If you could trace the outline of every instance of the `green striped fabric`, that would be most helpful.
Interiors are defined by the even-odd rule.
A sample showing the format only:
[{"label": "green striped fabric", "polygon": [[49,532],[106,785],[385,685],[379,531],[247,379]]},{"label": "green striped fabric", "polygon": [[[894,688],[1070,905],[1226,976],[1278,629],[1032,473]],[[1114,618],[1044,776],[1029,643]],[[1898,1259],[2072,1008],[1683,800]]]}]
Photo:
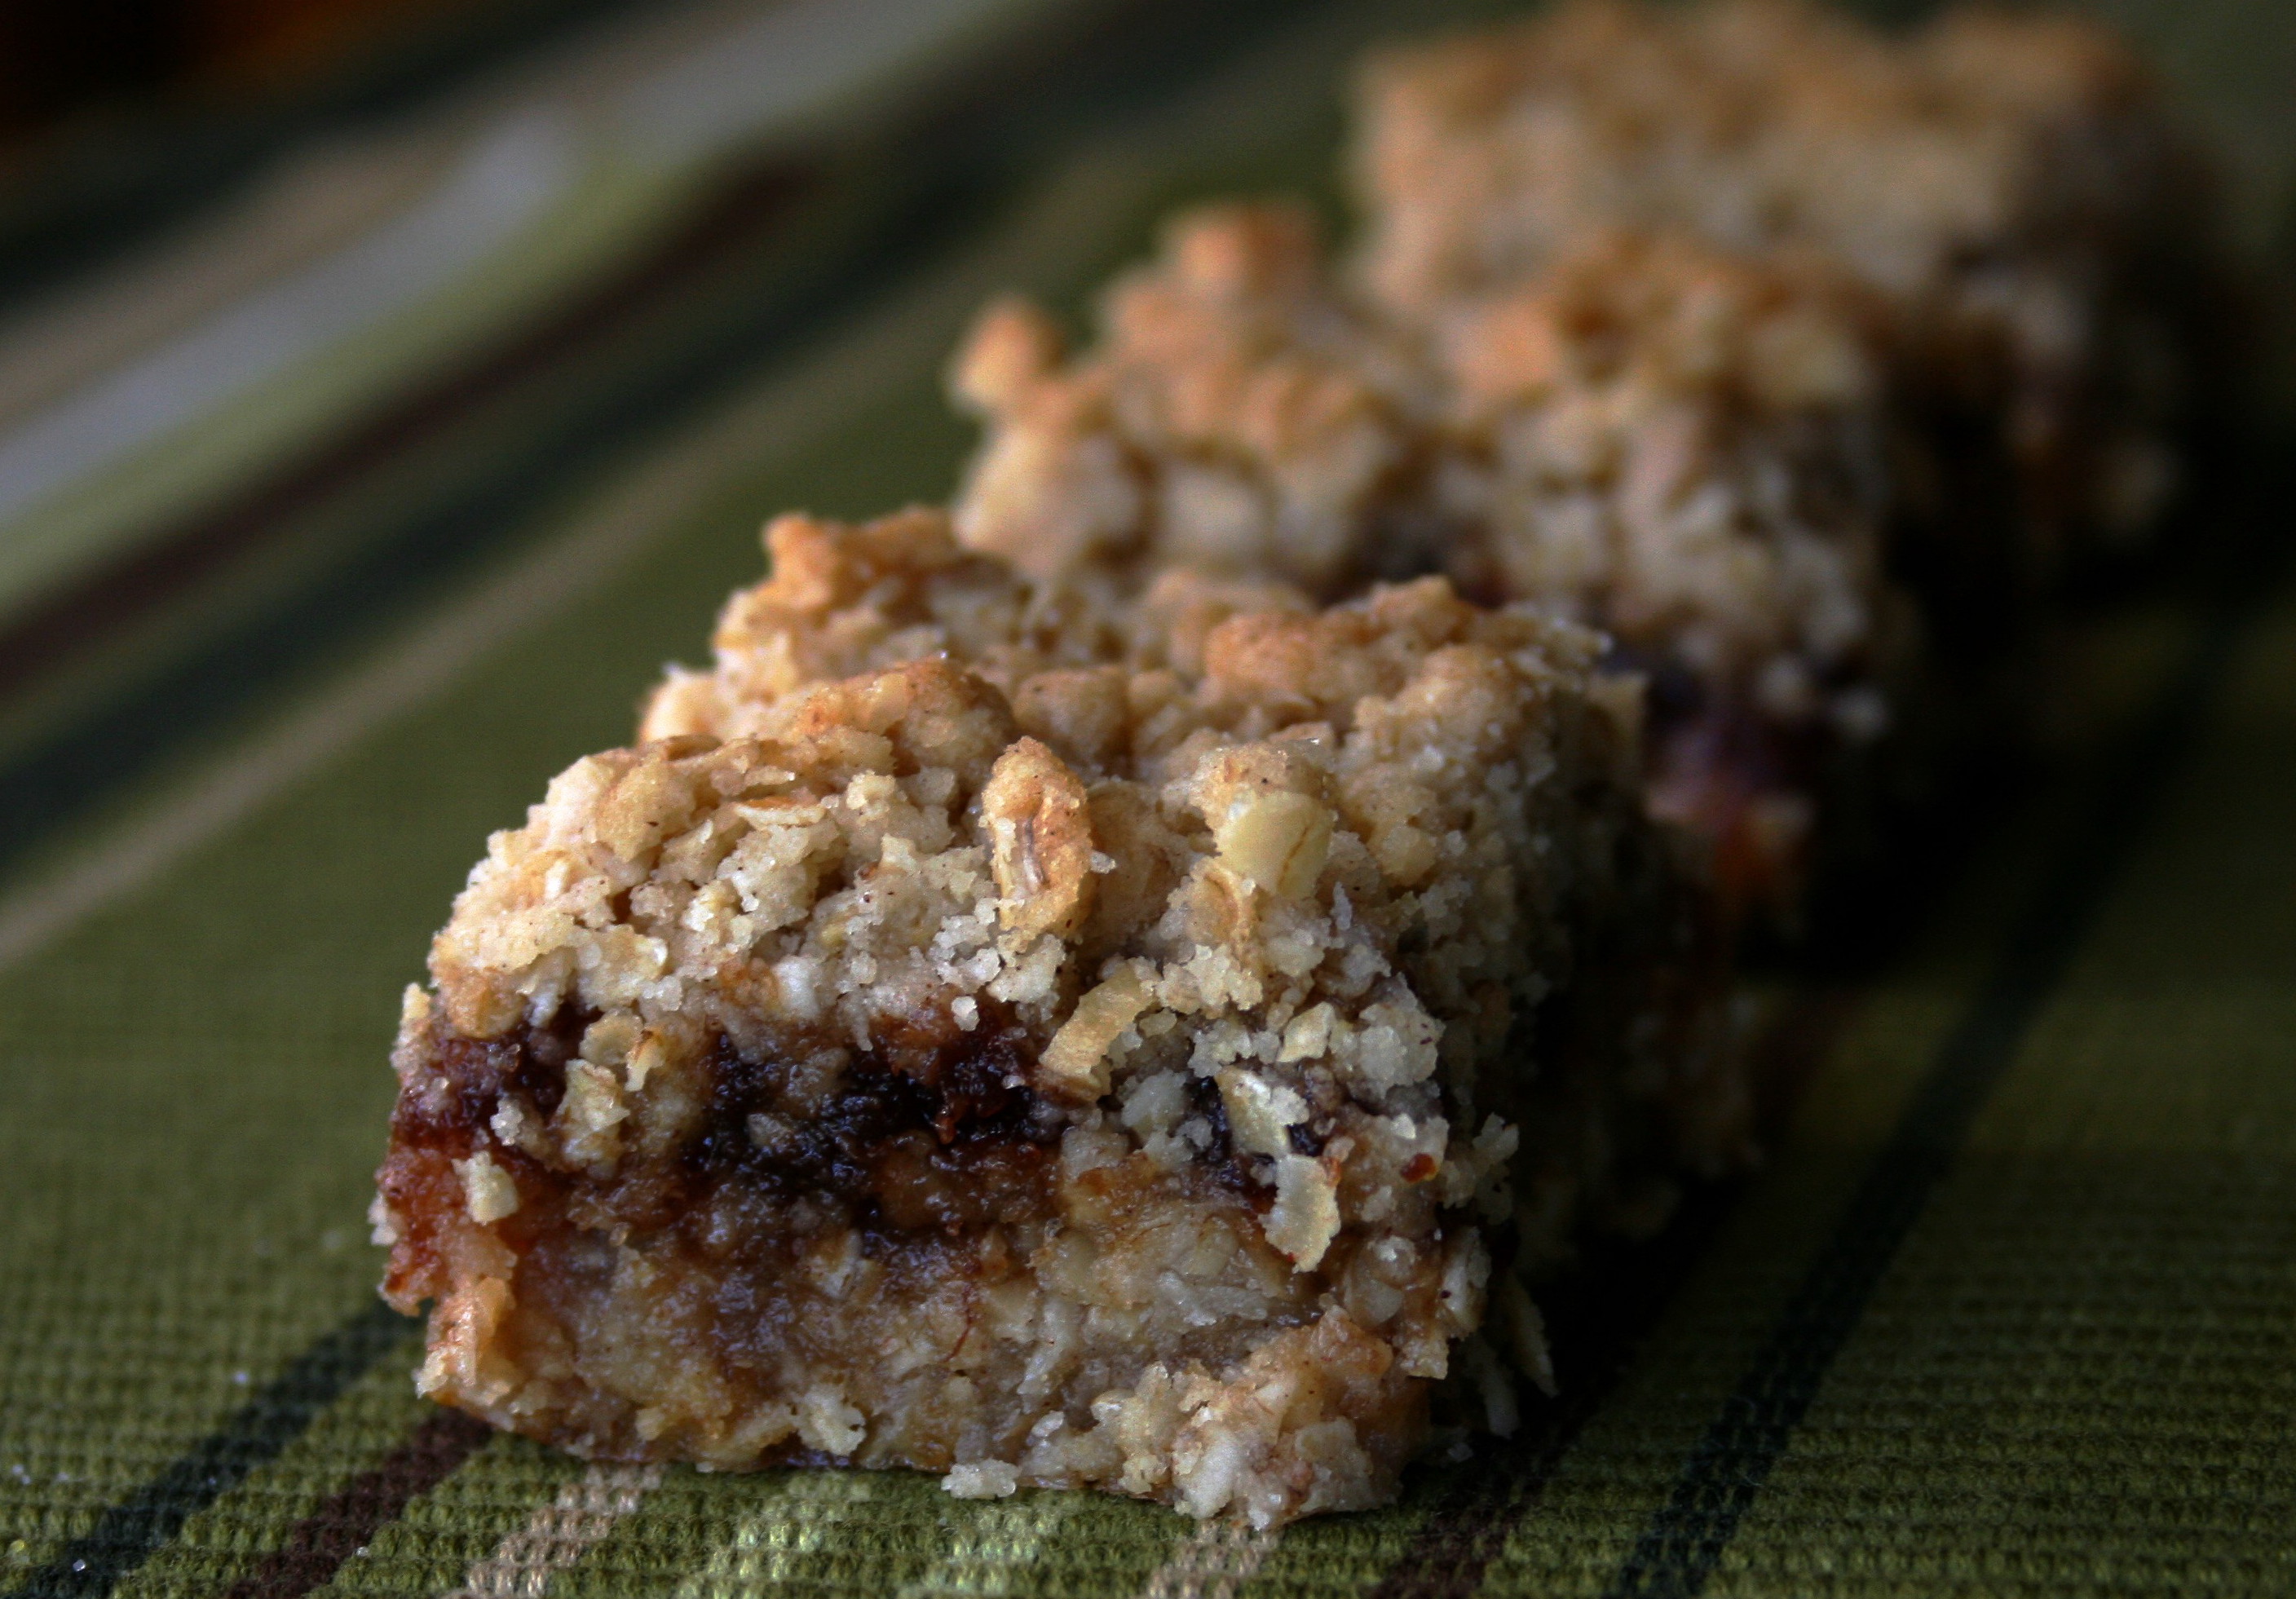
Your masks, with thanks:
[{"label": "green striped fabric", "polygon": [[[1262,1535],[1093,1496],[956,1502],[918,1475],[593,1468],[417,1402],[417,1330],[379,1306],[363,1216],[394,1085],[383,1062],[398,999],[471,860],[577,753],[618,742],[664,660],[696,657],[723,593],[758,574],[760,518],[787,506],[856,515],[947,493],[968,439],[938,395],[939,365],[973,307],[1007,287],[1073,307],[1187,197],[1283,186],[1330,198],[1340,73],[1365,39],[1488,7],[1190,2],[1039,9],[970,55],[960,82],[904,88],[717,178],[594,258],[556,316],[373,391],[308,441],[209,480],[108,588],[38,596],[0,657],[0,1595],[1108,1595],[2285,1593],[2296,1588],[2296,596],[2264,554],[2287,530],[2272,481],[2226,512],[2229,572],[2101,611],[2068,631],[2034,769],[2004,774],[1915,897],[1876,907],[1886,957],[1785,982],[1763,1049],[1783,1117],[1765,1169],[1730,1189],[1699,1192],[1660,1240],[1592,1253],[1553,1307],[1565,1392],[1502,1449],[1413,1475],[1398,1506]],[[2250,234],[2265,239],[2296,147],[2284,102],[2296,33],[2269,4],[2117,3],[2239,156]]]}]

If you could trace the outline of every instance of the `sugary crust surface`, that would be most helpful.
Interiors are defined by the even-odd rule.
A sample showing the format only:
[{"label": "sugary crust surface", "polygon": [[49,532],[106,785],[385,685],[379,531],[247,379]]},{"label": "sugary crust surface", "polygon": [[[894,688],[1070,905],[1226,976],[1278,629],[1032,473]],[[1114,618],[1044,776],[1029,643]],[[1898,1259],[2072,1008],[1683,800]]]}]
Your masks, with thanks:
[{"label": "sugary crust surface", "polygon": [[1359,78],[1354,169],[1370,225],[1362,279],[1379,300],[1406,316],[1440,315],[1452,300],[1538,273],[1592,231],[1615,227],[1685,231],[1750,255],[1792,243],[1821,250],[1883,292],[1899,316],[1900,360],[1939,396],[2007,422],[2000,446],[2023,491],[2020,514],[2036,529],[2066,523],[2132,535],[2152,521],[2173,485],[2169,438],[2179,389],[2178,302],[2193,299],[2210,234],[2206,175],[2133,54],[2100,27],[2078,20],[1955,8],[1909,36],[1884,36],[1830,8],[1792,0],[1719,0],[1681,7],[1581,0],[1517,26],[1378,53]]},{"label": "sugary crust surface", "polygon": [[[1095,1485],[1262,1523],[1380,1502],[1429,1431],[1431,1392],[1464,1379],[1485,1424],[1508,1425],[1513,1399],[1491,1341],[1539,1376],[1538,1323],[1512,1269],[1559,1254],[1587,1216],[1647,1210],[1654,1170],[1731,1156],[1744,1124],[1728,1075],[1695,1053],[1706,1015],[1679,877],[1637,807],[1632,695],[1591,676],[1592,636],[1525,612],[1469,607],[1432,579],[1327,611],[1246,609],[1209,628],[1181,670],[1168,647],[1079,668],[1064,631],[1032,636],[1029,605],[975,604],[991,585],[926,518],[857,529],[783,523],[775,547],[812,552],[729,609],[714,690],[676,703],[741,709],[738,735],[676,737],[577,762],[519,829],[496,835],[431,952],[432,991],[411,991],[397,1056],[403,1088],[377,1211],[394,1304],[438,1300],[425,1390],[507,1426],[595,1456],[751,1464],[818,1456],[947,1472],[953,1491]],[[875,667],[877,626],[930,611],[946,589],[938,654]],[[808,660],[857,674],[747,699],[730,689]],[[1004,662],[1005,687],[969,668],[971,652]],[[1062,705],[1028,732],[1017,706]]]},{"label": "sugary crust surface", "polygon": [[[957,363],[958,387],[990,425],[955,514],[965,541],[988,551],[1024,550],[1048,578],[1117,582],[1141,563],[1184,561],[1342,592],[1376,571],[1442,570],[1480,601],[1525,601],[1605,630],[1658,689],[1652,743],[1658,806],[1717,840],[1729,880],[1750,898],[1788,901],[1815,810],[1814,774],[1836,750],[1866,746],[1887,729],[1915,666],[1910,607],[1883,570],[1886,357],[1872,295],[1815,260],[1784,253],[1758,262],[1674,237],[1595,233],[1533,277],[1453,296],[1408,328],[1349,298],[1332,280],[1311,228],[1287,207],[1230,205],[1178,219],[1158,262],[1121,280],[1095,348],[1067,360],[1039,315],[1011,305],[989,312]],[[1285,432],[1266,424],[1275,399],[1310,387],[1328,398],[1326,427]]]}]

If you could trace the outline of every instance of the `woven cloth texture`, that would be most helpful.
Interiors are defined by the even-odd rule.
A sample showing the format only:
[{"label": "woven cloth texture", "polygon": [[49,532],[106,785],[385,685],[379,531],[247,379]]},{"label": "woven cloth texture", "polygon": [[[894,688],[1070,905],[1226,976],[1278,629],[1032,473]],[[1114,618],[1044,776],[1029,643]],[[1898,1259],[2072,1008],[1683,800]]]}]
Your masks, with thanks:
[{"label": "woven cloth texture", "polygon": [[[437,267],[384,321],[304,338],[276,365],[91,453],[90,474],[1,512],[0,751],[0,1595],[2040,1595],[2296,1591],[2296,596],[2267,558],[2100,611],[2066,631],[2033,767],[1977,802],[1924,889],[1877,908],[1885,956],[1782,981],[1764,1048],[1790,1108],[1754,1177],[1694,1194],[1659,1241],[1593,1254],[1554,1309],[1564,1394],[1467,1465],[1415,1470],[1398,1505],[1263,1535],[1102,1496],[1038,1492],[971,1504],[913,1474],[591,1467],[417,1401],[418,1329],[380,1306],[363,1218],[394,1086],[384,1061],[398,999],[472,858],[578,753],[618,742],[664,660],[697,658],[722,594],[759,572],[758,521],[790,506],[856,516],[947,494],[970,440],[938,392],[941,361],[974,307],[1012,287],[1073,308],[1185,199],[1281,188],[1332,199],[1341,75],[1365,41],[1492,11],[1480,4],[978,4],[962,29],[875,0],[802,47],[850,92],[763,135],[736,115],[657,160],[568,168],[532,225]],[[444,193],[488,115],[630,103],[626,63],[712,60],[783,12],[827,25],[841,7],[722,4],[640,15],[533,74],[311,157],[189,234],[1,328],[0,455],[75,398],[66,375],[154,358]],[[2268,242],[2296,158],[2296,20],[2268,0],[2113,3],[2236,160],[2248,234]],[[2271,484],[2218,511],[2235,553],[2291,532]],[[718,79],[657,77],[700,105]]]}]

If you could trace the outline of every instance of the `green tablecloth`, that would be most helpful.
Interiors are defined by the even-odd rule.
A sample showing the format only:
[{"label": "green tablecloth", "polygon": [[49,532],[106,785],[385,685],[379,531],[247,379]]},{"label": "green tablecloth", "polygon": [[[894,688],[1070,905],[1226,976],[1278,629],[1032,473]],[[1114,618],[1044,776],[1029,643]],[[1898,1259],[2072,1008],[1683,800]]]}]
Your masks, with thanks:
[{"label": "green tablecloth", "polygon": [[[1800,1089],[1763,1171],[1732,1190],[1695,1193],[1668,1239],[1591,1267],[1562,1325],[1565,1393],[1504,1451],[1414,1476],[1400,1505],[1261,1537],[1097,1496],[1034,1493],[975,1505],[912,1475],[594,1469],[431,1410],[412,1394],[416,1330],[379,1307],[362,1216],[393,1086],[383,1060],[398,999],[471,860],[575,754],[626,738],[636,698],[668,658],[696,658],[723,592],[758,575],[760,517],[785,506],[858,514],[946,493],[967,439],[936,394],[939,363],[976,302],[1015,285],[1073,306],[1177,200],[1234,188],[1329,187],[1338,76],[1357,42],[1439,14],[1419,8],[1240,4],[1103,9],[996,6],[929,71],[732,159],[614,173],[612,227],[554,223],[553,248],[498,256],[387,328],[324,348],[326,426],[307,367],[249,387],[145,455],[29,518],[62,554],[7,594],[0,715],[0,1594],[725,1594],[1307,1595],[2285,1592],[2296,1589],[2296,599],[2259,560],[2228,582],[2111,607],[2071,631],[2046,711],[2046,758],[1954,840],[1930,890],[1885,907],[1887,960],[1797,980],[1774,1040],[1778,1075]],[[2296,32],[2272,4],[2138,5],[2120,4],[2241,157],[2258,240],[2296,146]],[[2221,516],[2286,533],[2275,482]]]}]

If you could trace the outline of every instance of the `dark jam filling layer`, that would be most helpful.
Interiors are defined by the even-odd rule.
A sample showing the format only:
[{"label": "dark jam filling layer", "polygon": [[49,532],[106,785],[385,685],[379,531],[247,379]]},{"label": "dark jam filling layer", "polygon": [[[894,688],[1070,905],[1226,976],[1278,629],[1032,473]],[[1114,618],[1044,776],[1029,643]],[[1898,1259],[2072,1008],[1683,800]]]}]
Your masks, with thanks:
[{"label": "dark jam filling layer", "polygon": [[[1029,1062],[1018,1031],[985,1027],[947,1041],[906,1070],[894,1070],[872,1054],[853,1057],[826,1094],[793,1091],[791,1064],[786,1061],[747,1059],[721,1037],[709,1058],[709,1095],[701,1129],[679,1150],[678,1161],[699,1179],[710,1180],[736,1176],[781,1198],[816,1193],[858,1200],[873,1188],[873,1170],[890,1149],[929,1147],[954,1166],[971,1164],[996,1152],[1057,1143],[1065,1119],[1024,1083]],[[751,1122],[760,1117],[771,1119],[762,1142]]]},{"label": "dark jam filling layer", "polygon": [[[551,1023],[495,1040],[471,1039],[440,1025],[430,1056],[436,1082],[410,1084],[395,1111],[383,1181],[396,1205],[425,1166],[435,1182],[439,1156],[462,1160],[482,1147],[517,1180],[523,1203],[501,1226],[514,1249],[543,1217],[563,1216],[625,1235],[707,1230],[709,1253],[722,1254],[732,1213],[750,1212],[759,1230],[774,1230],[770,1214],[800,1200],[833,1206],[870,1245],[916,1234],[953,1234],[1048,1215],[1064,1113],[1026,1086],[1029,1061],[1022,1035],[996,1017],[935,1046],[899,1049],[898,1069],[880,1054],[849,1051],[833,1073],[800,1058],[750,1059],[722,1036],[701,1057],[701,1110],[692,1130],[663,1155],[627,1154],[610,1177],[546,1163],[492,1136],[490,1124],[507,1096],[522,1100],[546,1120],[563,1097],[566,1069],[592,1016],[565,1012]],[[406,1193],[402,1211],[414,1215],[445,1197]]]},{"label": "dark jam filling layer", "polygon": [[982,1026],[925,1050],[904,1049],[899,1070],[874,1054],[853,1054],[830,1089],[800,1090],[793,1062],[749,1059],[721,1038],[709,1058],[709,1094],[701,1128],[677,1152],[676,1162],[696,1187],[722,1193],[728,1186],[766,1201],[828,1197],[842,1204],[873,1254],[896,1234],[970,1232],[989,1225],[1023,1223],[1053,1211],[1052,1183],[1066,1115],[1025,1085],[1029,1062],[1022,1034],[983,1018]]},{"label": "dark jam filling layer", "polygon": [[[473,1039],[437,1023],[427,1079],[408,1084],[393,1115],[391,1154],[380,1176],[396,1210],[411,1218],[462,1201],[444,1164],[484,1148],[517,1182],[522,1204],[498,1226],[505,1241],[521,1252],[559,1220],[625,1238],[682,1234],[715,1259],[785,1232],[791,1206],[856,1228],[873,1255],[910,1238],[956,1236],[1049,1218],[1057,1209],[1058,1144],[1072,1116],[1026,1084],[1032,1060],[1026,1035],[985,1005],[979,1028],[939,1038],[904,1037],[884,1051],[820,1050],[751,1059],[721,1035],[701,1058],[700,1109],[689,1130],[666,1152],[636,1153],[637,1118],[623,1125],[629,1150],[609,1176],[535,1157],[495,1137],[490,1126],[507,1098],[549,1119],[564,1096],[565,1073],[594,1015],[568,1009],[549,1023],[492,1040]],[[1267,1162],[1236,1151],[1216,1085],[1194,1079],[1191,1108],[1210,1132],[1199,1171],[1260,1210],[1270,1201]],[[1309,1134],[1293,1143],[1310,1154],[1319,1143]],[[842,1062],[824,1072],[824,1053]]]}]

